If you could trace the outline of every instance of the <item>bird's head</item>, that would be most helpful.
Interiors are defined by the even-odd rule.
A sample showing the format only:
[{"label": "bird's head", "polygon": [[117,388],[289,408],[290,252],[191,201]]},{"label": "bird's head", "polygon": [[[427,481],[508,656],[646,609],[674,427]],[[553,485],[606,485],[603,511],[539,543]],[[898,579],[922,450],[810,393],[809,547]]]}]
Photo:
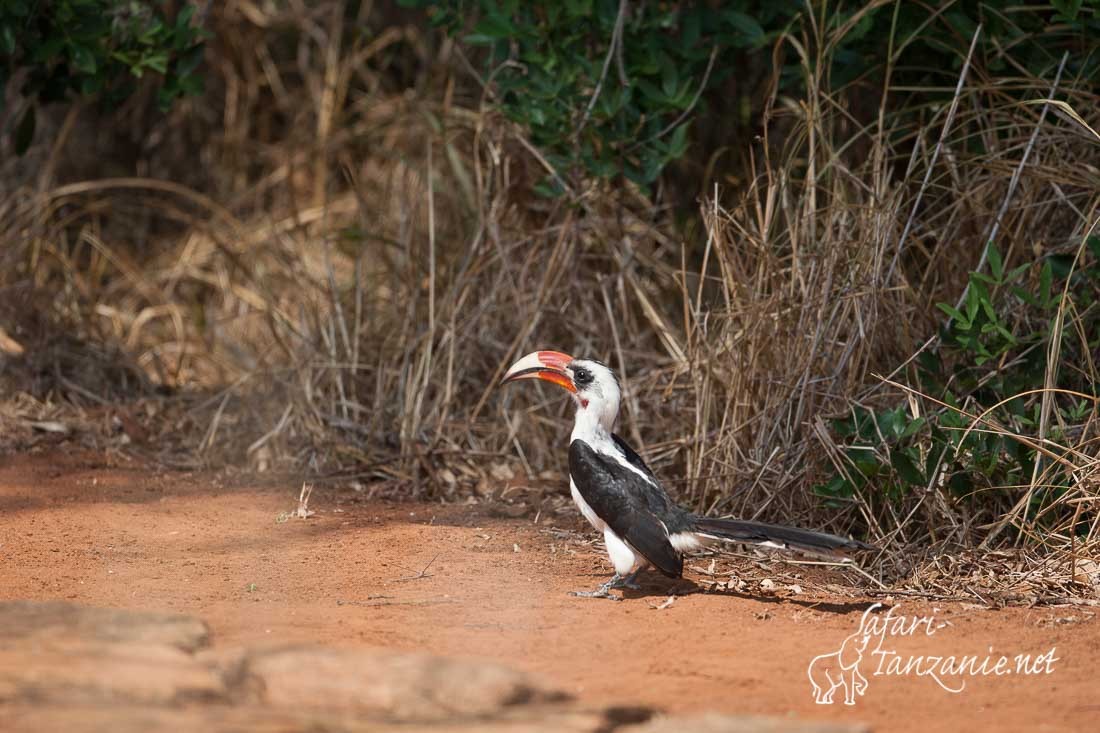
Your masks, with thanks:
[{"label": "bird's head", "polygon": [[613,371],[600,362],[586,359],[577,359],[564,353],[553,351],[537,351],[526,355],[513,364],[504,376],[501,384],[524,379],[539,379],[556,384],[571,393],[578,407],[578,418],[591,417],[607,431],[611,430],[618,412],[621,392],[617,379]]}]

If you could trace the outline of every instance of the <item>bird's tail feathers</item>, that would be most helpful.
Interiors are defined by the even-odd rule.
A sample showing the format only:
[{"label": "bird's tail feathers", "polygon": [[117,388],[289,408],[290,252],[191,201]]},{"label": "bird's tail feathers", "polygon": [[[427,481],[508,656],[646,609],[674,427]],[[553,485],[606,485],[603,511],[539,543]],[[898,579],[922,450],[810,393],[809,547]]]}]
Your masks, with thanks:
[{"label": "bird's tail feathers", "polygon": [[834,559],[842,559],[854,551],[873,550],[877,548],[857,540],[848,539],[825,533],[747,520],[709,518],[695,516],[693,520],[693,528],[696,533],[710,539],[761,545],[796,551]]}]

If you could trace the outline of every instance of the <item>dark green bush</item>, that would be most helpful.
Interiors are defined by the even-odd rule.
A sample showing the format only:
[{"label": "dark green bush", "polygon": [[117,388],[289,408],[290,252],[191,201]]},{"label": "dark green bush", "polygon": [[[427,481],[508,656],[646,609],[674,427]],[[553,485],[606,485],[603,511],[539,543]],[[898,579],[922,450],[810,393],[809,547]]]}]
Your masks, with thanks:
[{"label": "dark green bush", "polygon": [[528,130],[532,141],[563,176],[570,177],[577,170],[603,179],[621,175],[641,185],[652,184],[666,164],[685,154],[690,113],[706,81],[719,80],[733,71],[730,65],[717,62],[724,51],[760,48],[770,41],[761,21],[780,27],[784,21],[782,10],[750,15],[733,3],[726,6],[688,3],[626,4],[620,34],[616,31],[621,5],[611,0],[578,0],[571,2],[495,2],[491,0],[406,0],[407,4],[428,7],[432,23],[461,38],[463,44],[484,49],[480,63],[502,112]]},{"label": "dark green bush", "polygon": [[[1007,503],[1036,477],[1038,488],[1021,518],[1033,521],[1074,483],[1068,467],[1036,450],[1048,370],[1048,348],[1052,337],[1059,337],[1058,359],[1053,400],[1054,414],[1047,427],[1045,447],[1056,455],[1074,447],[1088,421],[1097,415],[1097,378],[1090,368],[1100,348],[1100,237],[1091,237],[1075,271],[1072,255],[1053,254],[1006,272],[997,249],[990,247],[989,274],[972,272],[963,305],[938,304],[948,317],[936,345],[917,356],[916,380],[922,393],[935,401],[927,411],[915,416],[908,404],[877,410],[854,406],[850,416],[833,422],[834,433],[843,443],[843,458],[834,475],[814,490],[828,502],[840,506],[858,491],[892,501],[941,485],[954,501],[988,506],[1000,494]],[[1060,309],[1079,320],[1058,332]],[[1046,512],[1042,520],[1049,527],[1067,518],[1058,512]]]},{"label": "dark green bush", "polygon": [[[1085,63],[1100,70],[1100,58],[1088,52],[1100,35],[1100,0],[1059,1],[1027,7],[1005,0],[961,0],[944,9],[934,4],[899,2],[869,8],[863,3],[806,3],[802,0],[634,3],[605,0],[522,2],[518,0],[403,0],[403,4],[425,8],[434,24],[456,37],[470,50],[501,111],[528,131],[531,139],[564,180],[586,175],[605,179],[622,177],[647,187],[670,162],[682,157],[692,141],[688,128],[695,116],[710,105],[719,106],[728,80],[771,65],[771,44],[812,7],[815,25],[830,47],[830,84],[835,90],[856,81],[879,82],[893,51],[892,77],[898,85],[927,87],[930,91],[951,86],[978,23],[984,24],[978,53],[990,72],[1025,70],[1041,76],[1057,64],[1064,50],[1071,51],[1070,73],[1083,73]],[[805,76],[794,54],[787,54],[779,79],[787,92],[797,93]],[[545,194],[561,190],[550,178],[540,187]],[[713,121],[729,130],[740,120]],[[625,10],[620,35],[615,32],[621,8]]]},{"label": "dark green bush", "polygon": [[202,57],[202,31],[191,23],[195,7],[188,3],[171,19],[164,10],[166,4],[128,0],[6,0],[0,4],[0,88],[21,71],[27,72],[19,91],[32,102],[23,113],[15,133],[15,148],[20,153],[30,144],[34,131],[36,102],[62,101],[74,94],[87,97],[100,94],[105,104],[117,104],[133,92],[139,79],[150,73],[164,77],[157,97],[162,108],[167,108],[178,96],[199,92],[202,79],[195,73]]}]

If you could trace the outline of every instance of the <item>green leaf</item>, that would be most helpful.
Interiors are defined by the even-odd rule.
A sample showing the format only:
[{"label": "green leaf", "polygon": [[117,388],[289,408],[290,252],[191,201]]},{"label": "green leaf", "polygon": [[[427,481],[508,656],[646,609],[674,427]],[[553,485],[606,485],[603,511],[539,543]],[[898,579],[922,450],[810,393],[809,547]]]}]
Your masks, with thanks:
[{"label": "green leaf", "polygon": [[570,16],[577,18],[591,16],[593,4],[591,0],[567,0],[566,5],[567,10]]},{"label": "green leaf", "polygon": [[946,303],[941,302],[936,304],[936,306],[953,320],[961,323],[964,322],[968,322],[968,319],[958,310],[954,307]]},{"label": "green leaf", "polygon": [[12,26],[5,24],[0,29],[0,51],[7,55],[13,55],[16,49],[16,41],[15,32]]},{"label": "green leaf", "polygon": [[699,8],[689,11],[684,19],[682,34],[682,41],[685,46],[689,48],[694,47],[698,42],[701,35],[702,12]]},{"label": "green leaf", "polygon": [[466,43],[472,45],[492,45],[501,40],[495,37],[477,33],[465,35],[462,40]]},{"label": "green leaf", "polygon": [[926,482],[924,476],[904,450],[894,449],[890,451],[890,458],[891,464],[900,477],[912,485],[923,486]]},{"label": "green leaf", "polygon": [[865,477],[871,477],[875,476],[879,473],[881,468],[879,459],[875,452],[868,446],[849,446],[845,454],[847,458],[860,474]]},{"label": "green leaf", "polygon": [[930,481],[938,475],[936,472],[938,467],[942,468],[941,462],[951,448],[945,442],[941,434],[933,443],[927,453],[925,465],[924,474]]},{"label": "green leaf", "polygon": [[1025,263],[1010,271],[1004,280],[1010,282],[1016,280],[1030,268],[1032,263]]},{"label": "green leaf", "polygon": [[1060,278],[1067,278],[1070,276],[1074,262],[1074,256],[1068,253],[1064,254],[1055,253],[1048,256],[1047,261],[1051,264],[1053,276]]},{"label": "green leaf", "polygon": [[162,74],[166,73],[168,60],[166,54],[162,53],[158,53],[149,56],[142,62],[144,66]]},{"label": "green leaf", "polygon": [[191,74],[199,65],[202,61],[204,56],[204,44],[198,44],[189,49],[179,57],[175,65],[175,73],[182,77]]},{"label": "green leaf", "polygon": [[856,427],[851,419],[841,419],[832,421],[832,430],[838,437],[846,438],[856,434]]},{"label": "green leaf", "polygon": [[561,196],[565,191],[558,182],[551,176],[547,176],[533,187],[534,194],[544,198],[555,198]]},{"label": "green leaf", "polygon": [[[509,19],[499,14],[494,13],[484,16],[474,28],[472,36],[487,39],[491,42],[508,39],[515,35],[515,28]],[[471,36],[467,36],[467,42],[471,42]]]},{"label": "green leaf", "polygon": [[1052,265],[1048,259],[1044,263],[1040,272],[1040,281],[1039,298],[1040,302],[1044,308],[1051,308]]},{"label": "green leaf", "polygon": [[1087,239],[1086,245],[1096,259],[1100,260],[1100,236],[1092,236]]},{"label": "green leaf", "polygon": [[21,156],[26,152],[33,140],[36,124],[36,109],[33,104],[28,106],[21,119],[15,131],[14,139],[15,151],[17,155]]},{"label": "green leaf", "polygon": [[982,308],[989,320],[994,323],[999,322],[999,319],[987,292],[980,300]]},{"label": "green leaf", "polygon": [[176,20],[176,26],[177,32],[182,32],[188,27],[196,9],[194,5],[188,3],[178,14]]},{"label": "green leaf", "polygon": [[679,159],[685,154],[687,147],[687,138],[688,124],[684,123],[675,129],[671,136],[668,146],[668,154],[671,159]]},{"label": "green leaf", "polygon": [[[991,321],[996,321],[997,317],[995,309],[993,307],[989,290],[985,283],[979,278],[972,277],[970,281],[970,287],[968,293],[968,314],[973,302],[976,302],[981,309]],[[973,301],[969,300],[971,295],[973,296]],[[970,319],[973,320],[973,314]]]},{"label": "green leaf", "polygon": [[977,23],[961,10],[944,13],[944,17],[948,25],[960,35],[965,38],[971,38],[974,34],[977,28]]},{"label": "green leaf", "polygon": [[819,496],[832,498],[837,497],[850,498],[854,493],[854,488],[852,484],[842,476],[834,476],[828,483],[820,484],[814,487],[814,492]]},{"label": "green leaf", "polygon": [[953,474],[948,483],[949,488],[957,495],[963,495],[969,493],[973,487],[973,483],[965,473],[960,472]]},{"label": "green leaf", "polygon": [[971,280],[966,296],[966,305],[967,321],[972,323],[977,316],[980,306],[980,298],[977,291],[975,281]]},{"label": "green leaf", "polygon": [[95,56],[90,49],[84,46],[77,45],[70,48],[70,57],[74,67],[79,71],[86,74],[94,74],[97,69],[97,64]]},{"label": "green leaf", "polygon": [[33,61],[37,63],[46,63],[54,60],[64,47],[65,43],[64,38],[60,36],[49,36],[40,44],[34,50],[32,56]]},{"label": "green leaf", "polygon": [[679,73],[676,62],[666,56],[661,56],[662,76],[661,89],[665,98],[670,100],[675,98],[679,85]]},{"label": "green leaf", "polygon": [[993,277],[980,272],[975,271],[970,274],[970,278],[973,280],[977,280],[986,284],[995,285],[999,284],[997,279]]},{"label": "green leaf", "polygon": [[1051,0],[1051,6],[1068,21],[1075,21],[1082,5],[1082,0]]},{"label": "green leaf", "polygon": [[900,436],[902,439],[910,437],[918,432],[925,424],[927,420],[923,417],[917,417],[919,418],[911,419],[905,427]]},{"label": "green leaf", "polygon": [[665,101],[665,96],[653,83],[646,79],[642,78],[635,81],[635,85],[645,99],[652,103],[659,103]]},{"label": "green leaf", "polygon": [[899,437],[904,429],[905,417],[903,408],[898,408],[878,413],[877,420],[878,429],[886,440]]},{"label": "green leaf", "polygon": [[1005,326],[998,322],[999,323],[994,324],[996,330],[1006,341],[1010,345],[1015,345],[1018,343],[1016,337],[1010,332],[1009,332]]},{"label": "green leaf", "polygon": [[724,20],[739,32],[744,35],[749,44],[754,45],[761,43],[765,40],[765,33],[762,27],[753,17],[741,12],[734,10],[728,10],[723,13]]},{"label": "green leaf", "polygon": [[1003,268],[1003,261],[1000,253],[998,249],[994,244],[990,243],[988,249],[988,259],[991,272],[994,278],[999,282],[1001,281],[1004,273]]},{"label": "green leaf", "polygon": [[90,96],[100,91],[103,86],[103,75],[95,75],[93,76],[86,76],[81,80],[80,87],[81,94],[85,96]]},{"label": "green leaf", "polygon": [[1036,307],[1040,307],[1040,301],[1032,294],[1022,288],[1017,286],[1013,286],[1010,291],[1026,304]]}]

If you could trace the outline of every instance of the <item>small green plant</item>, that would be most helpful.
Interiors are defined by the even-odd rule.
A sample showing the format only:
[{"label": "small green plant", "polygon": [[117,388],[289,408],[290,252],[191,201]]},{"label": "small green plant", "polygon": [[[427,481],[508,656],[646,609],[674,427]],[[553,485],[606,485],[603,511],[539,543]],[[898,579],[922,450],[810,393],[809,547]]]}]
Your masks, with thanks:
[{"label": "small green plant", "polygon": [[86,97],[100,95],[105,103],[115,105],[135,91],[137,81],[148,74],[157,74],[164,78],[158,93],[158,104],[166,110],[180,95],[197,93],[202,87],[201,77],[196,73],[202,57],[204,33],[191,22],[196,7],[187,3],[172,20],[154,3],[131,0],[56,0],[48,3],[29,0],[8,0],[0,4],[0,89],[19,72],[23,72],[20,93],[29,101],[15,128],[14,138],[16,153],[23,153],[32,141],[35,127],[36,102],[53,102],[67,99],[72,93]]},{"label": "small green plant", "polygon": [[[1100,315],[1096,306],[1100,292],[1100,237],[1092,237],[1086,244],[1092,263],[1071,272],[1072,255],[1051,255],[1006,271],[997,248],[989,248],[989,274],[971,272],[965,298],[959,307],[944,303],[937,305],[948,317],[937,347],[918,355],[916,373],[920,392],[936,401],[935,409],[921,413],[917,401],[879,410],[853,405],[850,416],[833,422],[834,433],[844,445],[834,475],[814,488],[829,506],[842,506],[858,492],[870,500],[899,502],[914,492],[941,487],[954,501],[965,502],[981,493],[1008,491],[1030,485],[1043,458],[1037,447],[1048,368],[1048,349],[1059,311],[1078,313],[1080,338],[1063,338],[1057,394],[1053,401],[1055,417],[1048,421],[1045,446],[1072,445],[1080,427],[1095,419],[1100,385],[1085,366],[1100,347]],[[1025,516],[1035,518],[1072,484],[1071,472],[1056,461],[1047,460]],[[1062,293],[1068,277],[1067,303],[1062,304]],[[1050,521],[1064,518],[1046,511]]]}]

